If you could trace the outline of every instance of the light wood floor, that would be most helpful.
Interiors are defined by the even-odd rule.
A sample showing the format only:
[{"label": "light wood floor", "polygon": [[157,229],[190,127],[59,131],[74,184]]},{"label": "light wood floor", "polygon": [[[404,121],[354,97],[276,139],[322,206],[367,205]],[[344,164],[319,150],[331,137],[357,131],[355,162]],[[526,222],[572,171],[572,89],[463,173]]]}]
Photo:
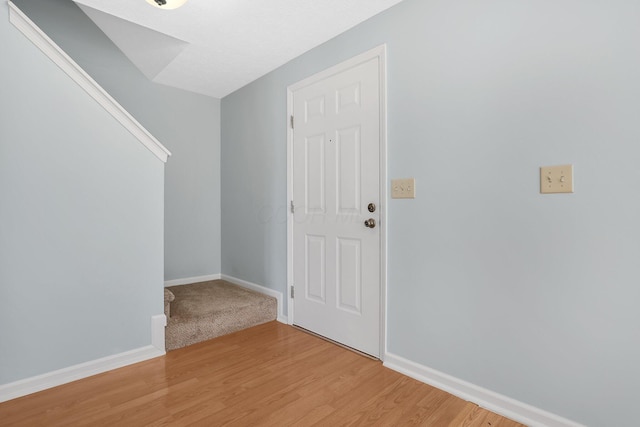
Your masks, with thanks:
[{"label": "light wood floor", "polygon": [[163,425],[240,426],[339,426],[343,425],[509,427],[520,425],[439,390],[385,368],[381,364],[318,338],[277,322],[271,322],[251,329],[171,352],[161,357],[0,404],[0,424],[14,426],[159,426]]}]

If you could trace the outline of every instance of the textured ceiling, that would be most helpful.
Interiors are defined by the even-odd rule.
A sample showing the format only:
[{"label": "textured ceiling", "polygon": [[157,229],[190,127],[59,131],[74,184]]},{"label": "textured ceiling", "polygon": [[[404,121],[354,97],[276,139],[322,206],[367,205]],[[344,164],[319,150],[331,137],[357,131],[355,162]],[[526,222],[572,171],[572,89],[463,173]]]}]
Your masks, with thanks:
[{"label": "textured ceiling", "polygon": [[74,0],[82,9],[147,77],[155,82],[218,98],[223,97],[311,49],[401,1],[397,0],[190,0],[181,8],[174,10],[162,10],[151,6],[144,0]]}]

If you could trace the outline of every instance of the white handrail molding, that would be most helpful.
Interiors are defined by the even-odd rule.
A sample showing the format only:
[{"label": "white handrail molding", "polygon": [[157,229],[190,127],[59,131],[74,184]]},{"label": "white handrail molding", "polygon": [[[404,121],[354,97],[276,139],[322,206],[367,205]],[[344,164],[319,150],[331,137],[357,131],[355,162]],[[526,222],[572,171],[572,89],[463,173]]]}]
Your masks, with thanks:
[{"label": "white handrail molding", "polygon": [[166,163],[171,152],[165,147],[113,98],[70,57],[13,3],[8,0],[9,10],[9,21],[49,58],[81,87],[159,159]]}]

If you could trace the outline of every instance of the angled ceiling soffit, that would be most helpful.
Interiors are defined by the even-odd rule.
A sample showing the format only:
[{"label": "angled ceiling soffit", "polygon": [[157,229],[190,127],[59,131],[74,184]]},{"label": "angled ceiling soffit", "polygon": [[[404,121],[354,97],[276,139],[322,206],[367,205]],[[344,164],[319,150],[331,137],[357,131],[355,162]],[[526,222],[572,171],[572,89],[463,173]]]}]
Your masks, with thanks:
[{"label": "angled ceiling soffit", "polygon": [[87,6],[77,3],[83,11],[127,57],[146,77],[153,81],[166,67],[178,57],[190,43],[123,19]]}]

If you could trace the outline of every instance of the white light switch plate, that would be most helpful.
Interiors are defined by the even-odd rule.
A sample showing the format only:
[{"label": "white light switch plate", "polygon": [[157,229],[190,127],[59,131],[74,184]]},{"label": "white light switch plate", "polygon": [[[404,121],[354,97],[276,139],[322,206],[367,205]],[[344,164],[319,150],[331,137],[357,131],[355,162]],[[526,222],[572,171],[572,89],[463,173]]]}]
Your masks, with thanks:
[{"label": "white light switch plate", "polygon": [[392,179],[391,184],[391,198],[415,198],[415,178],[407,178],[403,179]]},{"label": "white light switch plate", "polygon": [[573,178],[573,165],[563,165],[559,166],[540,167],[540,192],[544,194],[549,193],[574,193]]}]

